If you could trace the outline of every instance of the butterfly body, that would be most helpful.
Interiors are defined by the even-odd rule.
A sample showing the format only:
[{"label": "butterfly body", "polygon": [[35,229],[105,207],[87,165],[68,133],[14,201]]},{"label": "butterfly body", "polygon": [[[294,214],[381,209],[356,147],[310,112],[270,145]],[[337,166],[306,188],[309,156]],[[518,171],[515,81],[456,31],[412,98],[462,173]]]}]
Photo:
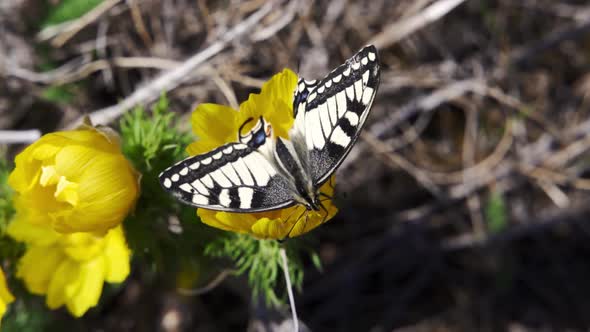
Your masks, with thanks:
[{"label": "butterfly body", "polygon": [[[344,159],[357,139],[371,107],[379,82],[379,68],[376,49],[368,45],[321,80],[309,81],[299,79],[293,96],[293,110],[294,124],[290,130],[288,139],[274,135],[271,124],[262,117],[248,120],[238,130],[236,142],[226,144],[204,154],[188,158],[170,167],[160,174],[160,181],[163,187],[182,202],[196,207],[222,211],[251,213],[285,208],[298,204],[304,206],[308,212],[324,210],[320,188],[327,181]],[[243,134],[242,130],[252,121],[256,121],[252,129]]]}]

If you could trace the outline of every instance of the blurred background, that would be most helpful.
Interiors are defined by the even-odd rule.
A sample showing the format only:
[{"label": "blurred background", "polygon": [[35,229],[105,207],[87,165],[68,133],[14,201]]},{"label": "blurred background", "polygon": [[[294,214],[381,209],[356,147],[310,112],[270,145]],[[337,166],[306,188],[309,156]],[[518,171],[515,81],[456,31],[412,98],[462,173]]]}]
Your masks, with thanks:
[{"label": "blurred background", "polygon": [[[376,44],[382,65],[381,84],[362,137],[337,173],[339,215],[307,236],[322,259],[322,271],[307,263],[303,288],[296,296],[299,316],[311,331],[511,331],[587,331],[590,327],[590,157],[590,3],[580,0],[372,0],[287,1],[127,0],[0,0],[0,129],[9,130],[33,129],[45,133],[72,126],[82,115],[90,114],[95,122],[115,125],[124,110],[136,104],[149,104],[167,90],[171,109],[190,131],[188,118],[195,105],[207,101],[236,107],[275,73],[287,66],[308,79],[321,78],[367,43]],[[245,278],[229,278],[202,296],[184,296],[175,291],[182,274],[176,270],[147,278],[139,265],[122,287],[107,292],[101,306],[77,321],[61,310],[51,315],[67,331],[278,331],[284,316],[251,299]],[[2,151],[10,161],[23,145],[13,144]],[[22,143],[36,136],[34,131],[22,137]]]}]

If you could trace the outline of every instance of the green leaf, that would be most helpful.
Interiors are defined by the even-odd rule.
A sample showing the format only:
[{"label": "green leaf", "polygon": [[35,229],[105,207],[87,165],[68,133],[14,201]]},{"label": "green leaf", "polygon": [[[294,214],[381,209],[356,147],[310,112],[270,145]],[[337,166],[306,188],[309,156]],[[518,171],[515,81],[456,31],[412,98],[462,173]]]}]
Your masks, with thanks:
[{"label": "green leaf", "polygon": [[507,213],[505,204],[504,199],[501,193],[497,192],[492,192],[488,200],[484,210],[487,224],[490,232],[495,233],[499,232],[505,229],[507,225]]},{"label": "green leaf", "polygon": [[[292,238],[283,243],[273,240],[260,240],[246,234],[225,233],[227,234],[208,244],[205,250],[206,255],[218,258],[228,258],[234,262],[238,276],[247,272],[249,284],[252,288],[253,300],[262,296],[268,306],[279,307],[285,303],[286,287],[283,278],[280,250],[281,246],[285,247],[289,263],[289,274],[294,288],[301,290],[304,275],[301,257],[301,252],[309,252],[312,261],[320,262],[314,252],[302,248],[301,242]],[[281,295],[277,294],[277,290],[281,290]]]},{"label": "green leaf", "polygon": [[[167,167],[186,157],[184,149],[192,140],[192,134],[178,130],[173,114],[168,109],[169,102],[164,94],[150,112],[139,106],[125,114],[120,123],[120,128],[123,153],[141,174],[141,193],[135,212],[125,220],[124,225],[127,241],[135,257],[151,268],[152,278],[160,272],[174,279],[174,272],[184,270],[187,261],[195,260],[200,263],[204,258],[202,254],[206,243],[220,234],[219,230],[206,226],[199,221],[194,208],[182,205],[161,188],[157,175]],[[171,231],[171,223],[176,223],[173,228],[177,231]]]},{"label": "green leaf", "polygon": [[64,104],[69,104],[73,100],[75,95],[73,91],[73,87],[70,85],[65,85],[63,86],[50,86],[44,89],[41,93],[42,98],[52,102]]},{"label": "green leaf", "polygon": [[46,18],[42,24],[42,27],[45,27],[58,24],[79,18],[80,17],[90,11],[102,2],[102,0],[61,0],[58,5],[50,7]]}]

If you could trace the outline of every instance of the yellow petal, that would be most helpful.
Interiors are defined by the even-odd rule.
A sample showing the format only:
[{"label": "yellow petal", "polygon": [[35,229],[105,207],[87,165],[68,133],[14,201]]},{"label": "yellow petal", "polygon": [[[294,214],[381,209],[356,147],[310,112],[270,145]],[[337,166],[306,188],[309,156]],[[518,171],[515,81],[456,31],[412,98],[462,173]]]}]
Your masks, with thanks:
[{"label": "yellow petal", "polygon": [[88,171],[88,167],[105,156],[111,156],[111,153],[105,153],[90,146],[76,145],[69,145],[62,148],[55,156],[55,168],[58,175],[64,176],[69,180],[75,182],[80,182],[80,177],[83,173]]},{"label": "yellow petal", "polygon": [[41,169],[40,185],[44,187],[56,184],[59,180],[59,177],[54,166],[50,165],[51,166],[42,166]]},{"label": "yellow petal", "polygon": [[55,271],[52,271],[53,275],[47,291],[46,304],[51,309],[56,309],[67,303],[67,302],[75,293],[80,286],[81,266],[80,264],[72,260],[65,259],[65,260],[61,262]]},{"label": "yellow petal", "polygon": [[283,221],[284,220],[276,219],[260,218],[252,227],[252,232],[254,236],[259,238],[266,239],[282,239],[286,237],[292,227],[292,223],[288,223]]},{"label": "yellow petal", "polygon": [[88,309],[97,305],[101,295],[104,281],[104,273],[105,269],[104,264],[104,260],[100,259],[95,259],[80,266],[80,271],[79,280],[77,280],[78,287],[74,293],[70,295],[66,302],[66,305],[71,314],[77,317],[81,317]]},{"label": "yellow petal", "polygon": [[187,152],[191,155],[201,154],[210,151],[215,148],[226,143],[238,140],[237,131],[238,128],[236,124],[238,113],[230,107],[214,104],[201,104],[192,112],[191,121],[193,131],[198,138],[198,141],[192,144],[187,148]]},{"label": "yellow petal", "polygon": [[27,222],[28,218],[19,218],[20,212],[8,226],[7,231],[8,235],[9,235],[16,240],[39,246],[48,246],[56,242],[59,237],[59,234],[52,230],[50,227],[42,225],[35,225]]},{"label": "yellow petal", "polygon": [[197,213],[203,223],[220,229],[242,233],[249,233],[252,225],[256,222],[256,218],[251,214],[220,212],[204,209],[198,209]]},{"label": "yellow petal", "polygon": [[30,246],[27,250],[23,257],[20,259],[17,271],[17,277],[23,279],[27,288],[31,293],[38,294],[46,294],[50,282],[55,272],[59,265],[65,257],[55,246]]},{"label": "yellow petal", "polygon": [[105,246],[105,239],[88,232],[80,232],[60,236],[59,245],[68,257],[75,261],[82,262],[94,259],[102,253]]},{"label": "yellow petal", "polygon": [[297,75],[287,68],[281,72],[275,75],[267,82],[263,86],[260,94],[250,94],[249,99],[240,105],[240,109],[238,123],[241,125],[247,118],[257,118],[262,116],[271,123],[275,135],[281,137],[288,138],[288,130],[293,126],[293,109],[292,111],[293,96],[297,82]]},{"label": "yellow petal", "polygon": [[59,202],[67,202],[73,206],[77,205],[79,200],[78,191],[78,184],[73,182],[68,181],[65,176],[61,176],[58,181],[56,190],[54,195]]},{"label": "yellow petal", "polygon": [[115,136],[104,130],[99,130],[90,127],[79,130],[58,132],[45,135],[16,157],[16,167],[9,177],[9,183],[17,192],[15,203],[18,218],[33,224],[50,226],[59,231],[68,233],[82,231],[103,232],[120,223],[135,203],[139,191],[136,173],[121,153]]},{"label": "yellow petal", "polygon": [[265,82],[262,88],[260,93],[261,97],[273,100],[279,100],[283,102],[288,105],[292,105],[293,101],[294,93],[297,84],[298,76],[294,72],[289,69],[285,69],[279,73],[274,75],[269,81]]},{"label": "yellow petal", "polygon": [[6,309],[6,305],[11,303],[14,301],[14,297],[7,287],[6,279],[4,274],[2,270],[0,268],[0,304],[2,304],[2,308],[0,308],[0,318],[4,313]]},{"label": "yellow petal", "polygon": [[131,252],[127,246],[122,227],[118,226],[110,231],[106,237],[106,242],[104,250],[105,268],[105,281],[112,283],[119,283],[124,281],[130,273],[130,264]]},{"label": "yellow petal", "polygon": [[45,136],[53,135],[57,141],[58,139],[62,146],[69,146],[73,145],[90,146],[95,149],[107,153],[119,153],[120,147],[114,142],[110,140],[110,137],[103,132],[91,127],[85,127],[87,128],[76,130],[55,132]]},{"label": "yellow petal", "polygon": [[9,176],[8,181],[9,186],[17,192],[22,193],[29,191],[38,181],[39,176],[40,176],[42,161],[33,159],[32,154],[34,147],[30,146],[15,157],[15,168]]},{"label": "yellow petal", "polygon": [[56,230],[63,233],[80,231],[103,232],[119,224],[134,205],[139,192],[138,184],[134,173],[125,159],[120,155],[103,155],[92,162],[78,178],[78,186],[79,202],[69,217],[55,222],[54,226]]}]

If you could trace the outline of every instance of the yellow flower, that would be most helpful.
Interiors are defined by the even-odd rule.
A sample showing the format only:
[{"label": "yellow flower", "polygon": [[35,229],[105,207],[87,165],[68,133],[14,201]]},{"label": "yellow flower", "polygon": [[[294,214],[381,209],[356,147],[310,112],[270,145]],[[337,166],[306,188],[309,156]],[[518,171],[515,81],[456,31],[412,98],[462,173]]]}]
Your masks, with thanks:
[{"label": "yellow flower", "polygon": [[115,283],[123,282],[129,274],[130,268],[130,251],[127,246],[121,225],[112,229],[103,236],[99,236],[94,233],[84,232],[65,234],[58,233],[46,226],[33,224],[17,219],[8,226],[8,234],[17,240],[25,242],[27,246],[24,256],[20,259],[17,271],[17,277],[22,279],[30,292],[39,295],[46,295],[46,303],[49,308],[56,309],[65,305],[72,315],[80,317],[90,308],[96,306],[99,300],[104,282]]},{"label": "yellow flower", "polygon": [[[250,94],[248,100],[240,105],[240,110],[236,111],[229,107],[215,104],[200,104],[192,114],[192,127],[199,140],[188,146],[187,150],[190,155],[202,154],[224,144],[237,141],[239,127],[249,118],[256,118],[263,116],[266,121],[271,123],[275,135],[285,138],[289,137],[288,132],[293,125],[293,96],[297,83],[297,75],[290,70],[285,69],[264,84],[260,94]],[[203,222],[211,226],[226,230],[242,233],[248,233],[259,238],[268,238],[281,239],[287,237],[294,237],[308,232],[334,216],[338,209],[329,200],[322,202],[329,213],[312,211],[308,213],[302,205],[268,212],[247,214],[222,212],[200,209],[196,212]],[[330,196],[333,194],[333,178],[321,187],[320,191]],[[251,125],[255,124],[254,120]]]},{"label": "yellow flower", "polygon": [[56,132],[45,135],[18,155],[15,160],[16,166],[9,178],[9,184],[17,193],[14,204],[17,211],[16,219],[24,220],[33,224],[49,226],[58,232],[65,233],[88,231],[103,233],[121,223],[135,203],[139,191],[138,177],[130,164],[121,153],[118,138],[115,134],[105,129],[96,129],[90,126],[85,126],[77,130]]},{"label": "yellow flower", "polygon": [[5,276],[2,270],[0,268],[0,320],[5,313],[7,309],[7,306],[14,301],[14,297],[13,296],[8,289]]}]

